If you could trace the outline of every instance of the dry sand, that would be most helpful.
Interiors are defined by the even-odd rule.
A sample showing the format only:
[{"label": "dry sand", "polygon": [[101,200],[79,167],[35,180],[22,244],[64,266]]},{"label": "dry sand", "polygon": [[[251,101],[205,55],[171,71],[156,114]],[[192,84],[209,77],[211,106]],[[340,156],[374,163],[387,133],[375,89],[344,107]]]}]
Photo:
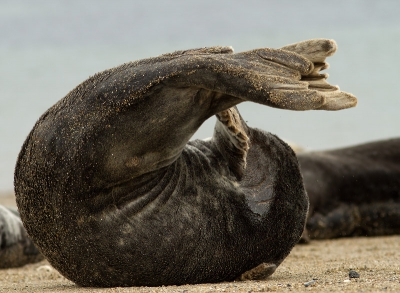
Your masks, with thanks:
[{"label": "dry sand", "polygon": [[[297,245],[273,275],[264,281],[238,282],[177,286],[156,287],[108,288],[83,288],[75,285],[60,275],[56,270],[52,269],[46,261],[15,269],[0,270],[0,292],[152,292],[278,292],[300,291],[331,292],[400,292],[400,236],[389,236],[387,237],[361,238],[347,238],[323,241],[315,241],[307,245]],[[0,196],[0,204],[16,205],[11,193],[7,196]],[[361,277],[349,279],[349,270],[356,270]],[[308,282],[309,286],[304,285]]]}]

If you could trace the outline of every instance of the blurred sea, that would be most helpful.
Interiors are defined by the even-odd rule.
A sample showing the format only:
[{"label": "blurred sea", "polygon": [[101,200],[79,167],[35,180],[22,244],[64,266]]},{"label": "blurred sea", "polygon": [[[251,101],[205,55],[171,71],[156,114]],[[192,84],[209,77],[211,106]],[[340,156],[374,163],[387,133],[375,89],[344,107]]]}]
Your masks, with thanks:
[{"label": "blurred sea", "polygon": [[[262,47],[280,47],[287,44],[311,38],[331,38],[337,40],[339,51],[327,61],[331,64],[329,83],[340,85],[341,89],[355,94],[359,100],[357,108],[336,112],[315,111],[295,112],[275,109],[249,103],[239,105],[241,113],[250,126],[262,128],[311,150],[331,148],[398,136],[400,101],[397,89],[400,83],[399,59],[400,43],[400,1],[347,0],[329,1],[306,0],[302,1],[277,0],[273,1],[223,1],[213,0],[193,1],[189,0],[171,1],[35,0],[0,0],[0,192],[13,190],[13,172],[17,156],[27,135],[40,115],[82,81],[97,72],[129,61],[158,55],[176,50],[218,45],[232,45],[237,52]],[[203,125],[193,138],[204,138],[213,135],[213,117]]]}]

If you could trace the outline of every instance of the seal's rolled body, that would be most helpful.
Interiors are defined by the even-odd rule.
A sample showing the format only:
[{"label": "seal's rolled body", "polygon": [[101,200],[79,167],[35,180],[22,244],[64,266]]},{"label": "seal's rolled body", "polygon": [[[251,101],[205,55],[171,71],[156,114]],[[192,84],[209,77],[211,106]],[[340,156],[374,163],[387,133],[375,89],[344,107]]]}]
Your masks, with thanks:
[{"label": "seal's rolled body", "polygon": [[[304,226],[308,204],[296,157],[291,149],[276,136],[247,126],[234,106],[243,101],[252,101],[275,107],[298,110],[317,109],[340,109],[355,105],[355,98],[327,84],[322,85],[323,91],[313,87],[316,72],[325,67],[324,59],[335,51],[335,43],[328,40],[313,40],[282,50],[265,49],[235,54],[228,48],[219,47],[178,52],[127,64],[99,73],[81,84],[50,109],[39,119],[22,147],[15,170],[15,188],[19,210],[28,233],[52,265],[69,279],[82,286],[105,286],[160,285],[228,281],[264,262],[279,266],[299,239]],[[218,118],[213,139],[206,141],[187,142],[201,124],[213,114]],[[305,57],[309,50],[318,57],[311,61]],[[312,81],[300,81],[312,75]],[[318,75],[320,82],[327,76]]]}]

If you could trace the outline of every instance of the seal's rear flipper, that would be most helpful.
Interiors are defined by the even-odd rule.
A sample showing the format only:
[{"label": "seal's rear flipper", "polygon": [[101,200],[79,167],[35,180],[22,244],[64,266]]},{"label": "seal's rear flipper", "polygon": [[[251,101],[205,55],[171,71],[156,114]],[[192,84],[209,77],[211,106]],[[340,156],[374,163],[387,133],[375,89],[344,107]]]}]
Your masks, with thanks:
[{"label": "seal's rear flipper", "polygon": [[323,105],[317,108],[319,110],[339,110],[354,107],[357,103],[356,97],[351,94],[345,92],[341,92],[339,87],[332,85],[327,82],[328,75],[327,73],[321,74],[320,71],[327,69],[330,65],[324,60],[328,57],[333,55],[337,49],[337,45],[334,40],[322,39],[312,39],[285,46],[281,48],[282,50],[294,52],[310,60],[313,64],[312,70],[307,73],[301,75],[301,81],[304,81],[308,83],[308,90],[313,90],[318,92],[318,96],[321,96],[324,100]]},{"label": "seal's rear flipper", "polygon": [[264,280],[268,277],[274,273],[277,267],[275,264],[267,263],[262,263],[256,267],[245,272],[239,277],[236,279],[237,281],[258,280]]},{"label": "seal's rear flipper", "polygon": [[216,114],[217,119],[213,139],[218,149],[228,163],[230,169],[234,174],[239,181],[244,173],[246,166],[246,159],[249,148],[249,139],[247,135],[247,126],[240,115],[236,107],[233,107]]}]

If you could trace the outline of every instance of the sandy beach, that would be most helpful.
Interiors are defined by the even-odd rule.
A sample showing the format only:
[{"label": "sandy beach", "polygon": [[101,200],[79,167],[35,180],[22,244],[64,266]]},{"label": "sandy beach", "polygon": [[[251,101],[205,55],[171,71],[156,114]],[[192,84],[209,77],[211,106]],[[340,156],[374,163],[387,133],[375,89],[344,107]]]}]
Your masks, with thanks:
[{"label": "sandy beach", "polygon": [[[349,238],[321,241],[313,241],[307,245],[297,245],[273,275],[264,281],[232,282],[213,284],[155,287],[107,288],[83,288],[76,285],[62,276],[45,261],[34,264],[27,265],[21,268],[0,270],[0,292],[183,292],[287,292],[291,291],[338,292],[400,292],[400,236],[386,236],[388,237],[360,238]],[[0,195],[0,204],[11,206],[15,205],[14,195],[10,193],[5,195]],[[359,278],[349,278],[349,273],[352,269],[359,274]]]}]

